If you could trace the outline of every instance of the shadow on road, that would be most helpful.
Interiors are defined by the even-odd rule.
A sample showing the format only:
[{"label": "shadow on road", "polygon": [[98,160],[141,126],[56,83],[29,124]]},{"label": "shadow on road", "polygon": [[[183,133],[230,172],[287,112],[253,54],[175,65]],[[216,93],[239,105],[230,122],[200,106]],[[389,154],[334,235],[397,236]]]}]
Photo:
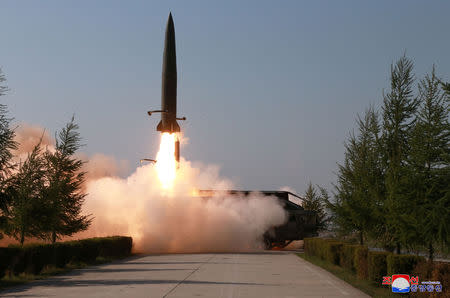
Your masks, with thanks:
[{"label": "shadow on road", "polygon": [[277,286],[273,284],[271,284],[228,282],[203,281],[183,280],[142,280],[125,279],[113,280],[104,279],[94,280],[75,280],[60,278],[53,278],[53,279],[38,281],[22,286],[16,288],[3,291],[2,294],[14,294],[15,297],[29,297],[30,295],[25,294],[21,295],[20,293],[26,291],[32,287],[80,287],[103,286],[115,286],[126,285],[130,286],[135,285],[146,285],[169,284],[178,285],[176,284],[197,285],[233,285],[237,286],[241,285],[250,286]]}]

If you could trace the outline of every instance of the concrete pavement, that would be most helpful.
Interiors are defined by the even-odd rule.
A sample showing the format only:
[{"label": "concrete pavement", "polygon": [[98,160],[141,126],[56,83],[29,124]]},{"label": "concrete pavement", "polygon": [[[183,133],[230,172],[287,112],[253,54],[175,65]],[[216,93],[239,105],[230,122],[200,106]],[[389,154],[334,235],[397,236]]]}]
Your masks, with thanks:
[{"label": "concrete pavement", "polygon": [[368,296],[324,270],[305,261],[292,253],[280,251],[263,251],[254,253],[192,254],[150,255],[132,258],[118,262],[73,271],[67,274],[57,276],[44,280],[34,282],[0,292],[0,297],[148,297],[307,297],[368,297]]}]

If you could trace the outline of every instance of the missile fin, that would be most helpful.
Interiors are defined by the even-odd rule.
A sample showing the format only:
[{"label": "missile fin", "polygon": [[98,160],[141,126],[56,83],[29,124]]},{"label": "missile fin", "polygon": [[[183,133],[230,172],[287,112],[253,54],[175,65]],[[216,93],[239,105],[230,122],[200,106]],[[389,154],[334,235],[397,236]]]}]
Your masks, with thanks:
[{"label": "missile fin", "polygon": [[163,131],[163,128],[162,119],[157,126],[157,131]]}]

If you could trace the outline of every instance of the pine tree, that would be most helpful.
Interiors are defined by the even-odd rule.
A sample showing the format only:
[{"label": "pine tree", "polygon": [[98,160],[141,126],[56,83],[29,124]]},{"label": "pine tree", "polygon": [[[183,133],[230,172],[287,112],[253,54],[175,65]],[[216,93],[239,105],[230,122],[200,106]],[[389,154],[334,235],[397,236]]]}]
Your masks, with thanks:
[{"label": "pine tree", "polygon": [[305,193],[303,202],[302,203],[302,207],[306,210],[315,211],[317,214],[317,224],[318,230],[324,230],[326,223],[326,216],[324,202],[321,196],[324,190],[326,194],[326,189],[320,188],[321,192],[321,195],[318,194],[315,188],[310,181],[308,187]]},{"label": "pine tree", "polygon": [[[9,179],[11,172],[15,167],[15,164],[11,162],[13,156],[12,151],[17,149],[17,144],[14,140],[15,135],[14,130],[9,126],[12,119],[7,117],[7,110],[6,105],[0,103],[0,240],[2,237],[1,233],[5,228],[7,216],[7,209],[11,199],[6,195],[5,191],[11,179]],[[0,96],[4,95],[8,89],[4,83],[6,80],[0,68]]]},{"label": "pine tree", "polygon": [[411,182],[409,194],[410,198],[410,208],[413,212],[416,224],[410,231],[411,237],[407,241],[424,244],[428,247],[429,258],[433,259],[434,243],[449,244],[449,231],[448,224],[450,220],[450,159],[450,127],[448,119],[449,106],[441,89],[439,80],[436,76],[434,66],[431,75],[427,75],[419,84],[419,95],[420,105],[411,138],[411,148],[409,160]]},{"label": "pine tree", "polygon": [[335,186],[335,202],[333,203],[326,199],[326,204],[331,212],[334,221],[343,233],[357,233],[361,244],[369,234],[374,234],[383,225],[379,218],[382,218],[382,213],[378,207],[383,200],[384,194],[383,177],[383,172],[380,149],[380,130],[378,117],[371,106],[366,112],[363,118],[358,117],[357,122],[359,128],[358,135],[351,134],[345,145],[346,150],[344,164],[338,164],[338,180]]},{"label": "pine tree", "polygon": [[8,206],[7,213],[7,218],[6,233],[18,240],[23,244],[26,237],[44,238],[42,222],[45,217],[45,204],[42,191],[45,184],[45,165],[42,153],[41,144],[39,143],[34,148],[32,152],[28,154],[27,159],[19,167],[17,172],[10,178],[11,180],[5,192],[11,199]]},{"label": "pine tree", "polygon": [[409,148],[409,138],[414,122],[413,116],[416,110],[418,102],[413,93],[413,86],[414,80],[412,60],[403,55],[394,65],[391,65],[391,88],[389,92],[384,95],[383,110],[383,135],[386,169],[386,177],[385,181],[386,191],[386,200],[385,209],[386,219],[386,229],[388,237],[387,241],[395,245],[397,249],[397,253],[400,253],[403,235],[411,219],[403,213],[409,202],[405,194],[407,190],[407,171],[406,164]]},{"label": "pine tree", "polygon": [[73,156],[81,146],[80,141],[81,140],[77,125],[72,116],[72,120],[59,132],[56,143],[56,150],[53,152],[47,151],[45,155],[47,166],[47,174],[48,186],[45,190],[45,194],[49,211],[48,225],[47,230],[49,237],[53,243],[62,236],[70,236],[77,232],[87,229],[91,221],[90,216],[81,215],[81,209],[86,195],[82,190],[82,185],[84,182],[85,173],[81,170],[83,162]]}]

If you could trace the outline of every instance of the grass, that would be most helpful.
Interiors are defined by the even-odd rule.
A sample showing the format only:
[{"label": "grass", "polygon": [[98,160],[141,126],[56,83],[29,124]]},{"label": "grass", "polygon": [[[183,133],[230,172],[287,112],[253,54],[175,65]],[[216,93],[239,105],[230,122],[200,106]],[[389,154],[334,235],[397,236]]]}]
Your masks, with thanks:
[{"label": "grass", "polygon": [[371,281],[358,279],[353,272],[336,265],[327,262],[317,257],[313,256],[306,255],[305,253],[298,253],[297,255],[301,258],[328,271],[358,289],[372,297],[400,297],[397,295],[391,292],[390,288],[386,286],[382,286],[380,281],[379,285]]},{"label": "grass", "polygon": [[94,264],[77,263],[73,263],[68,264],[63,268],[57,268],[53,266],[46,267],[42,270],[40,274],[36,275],[32,274],[22,273],[18,275],[7,275],[0,279],[0,291],[4,290],[7,288],[20,285],[25,284],[32,281],[45,279],[53,276],[66,273],[71,271],[75,269],[81,269],[87,267],[87,266],[98,265],[106,263],[113,261],[112,259],[107,259],[102,257],[98,257]]}]

